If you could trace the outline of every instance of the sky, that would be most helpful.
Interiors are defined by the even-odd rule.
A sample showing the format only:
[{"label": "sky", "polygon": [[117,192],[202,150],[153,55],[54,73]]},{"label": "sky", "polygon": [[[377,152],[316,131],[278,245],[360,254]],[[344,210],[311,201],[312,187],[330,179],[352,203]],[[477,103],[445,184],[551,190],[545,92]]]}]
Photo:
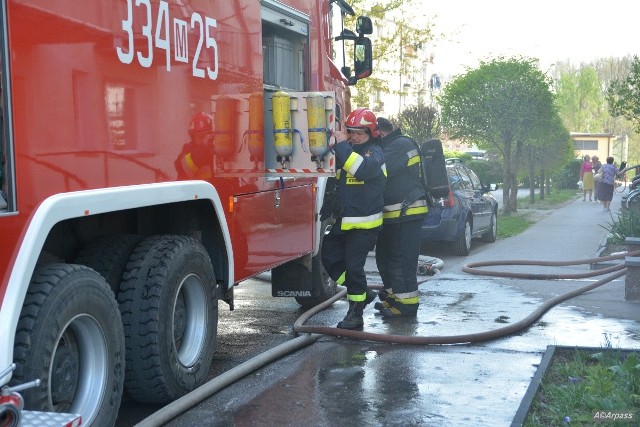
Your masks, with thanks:
[{"label": "sky", "polygon": [[465,66],[476,67],[480,59],[488,59],[499,56],[525,56],[540,59],[540,70],[549,70],[555,62],[570,60],[576,64],[606,57],[619,57],[636,54],[640,56],[640,1],[636,0],[519,0],[417,0],[427,21],[434,23],[434,33],[447,40],[435,41],[434,54],[434,67],[439,74],[449,76],[464,72]]}]

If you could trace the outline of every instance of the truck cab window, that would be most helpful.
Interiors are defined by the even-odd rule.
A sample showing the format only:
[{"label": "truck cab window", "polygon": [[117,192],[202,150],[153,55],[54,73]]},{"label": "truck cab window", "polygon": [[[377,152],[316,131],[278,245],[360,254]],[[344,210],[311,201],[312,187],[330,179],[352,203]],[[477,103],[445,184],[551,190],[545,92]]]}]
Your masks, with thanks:
[{"label": "truck cab window", "polygon": [[262,8],[262,36],[263,58],[263,82],[266,90],[279,90],[308,91],[309,59],[308,49],[309,17],[280,3],[269,1],[263,1]]}]

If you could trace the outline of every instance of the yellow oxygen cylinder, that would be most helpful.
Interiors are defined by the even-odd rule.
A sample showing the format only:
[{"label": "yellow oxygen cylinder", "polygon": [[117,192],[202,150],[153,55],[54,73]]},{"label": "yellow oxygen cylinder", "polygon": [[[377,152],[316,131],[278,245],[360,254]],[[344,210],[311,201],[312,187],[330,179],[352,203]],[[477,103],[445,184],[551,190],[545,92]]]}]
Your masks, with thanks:
[{"label": "yellow oxygen cylinder", "polygon": [[273,94],[272,101],[273,129],[274,137],[274,148],[279,160],[288,159],[293,152],[293,133],[291,121],[290,98],[289,94],[283,91],[279,91]]},{"label": "yellow oxygen cylinder", "polygon": [[320,92],[310,92],[307,96],[307,113],[308,131],[309,141],[308,139],[309,150],[313,159],[322,157],[328,152],[328,135],[325,108],[325,98]]},{"label": "yellow oxygen cylinder", "polygon": [[262,160],[264,156],[264,96],[262,92],[251,93],[249,97],[249,130],[247,131],[248,137],[248,149],[251,161],[258,162]]}]

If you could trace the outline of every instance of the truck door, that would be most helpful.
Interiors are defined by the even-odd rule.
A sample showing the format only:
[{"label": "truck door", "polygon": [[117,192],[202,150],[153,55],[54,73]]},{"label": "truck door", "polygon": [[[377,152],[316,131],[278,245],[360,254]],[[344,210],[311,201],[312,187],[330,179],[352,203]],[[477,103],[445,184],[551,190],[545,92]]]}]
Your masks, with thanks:
[{"label": "truck door", "polygon": [[15,205],[13,159],[13,154],[11,124],[9,113],[10,111],[9,92],[8,65],[6,59],[6,35],[4,31],[5,25],[2,25],[2,31],[0,31],[0,214],[15,211]]}]

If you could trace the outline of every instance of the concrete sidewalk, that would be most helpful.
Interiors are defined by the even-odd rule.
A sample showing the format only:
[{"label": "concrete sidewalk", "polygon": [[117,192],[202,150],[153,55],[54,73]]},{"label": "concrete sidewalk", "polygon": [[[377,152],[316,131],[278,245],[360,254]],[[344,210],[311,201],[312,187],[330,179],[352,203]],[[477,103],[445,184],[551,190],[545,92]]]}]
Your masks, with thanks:
[{"label": "concrete sidewalk", "polygon": [[[475,363],[483,369],[469,369],[467,357],[457,346],[447,350],[448,366],[459,367],[465,374],[449,378],[442,388],[450,398],[451,407],[441,425],[509,425],[515,414],[547,345],[598,347],[606,346],[640,349],[640,302],[624,300],[624,276],[596,289],[566,301],[550,310],[532,326],[518,334],[484,344],[472,345],[472,353],[479,358]],[[600,203],[584,202],[579,198],[558,209],[552,211],[520,235],[500,240],[475,254],[471,253],[461,264],[445,266],[442,273],[423,285],[427,290],[426,299],[431,302],[420,315],[426,316],[444,304],[450,304],[438,297],[445,290],[471,295],[468,299],[473,305],[463,302],[457,311],[451,310],[441,318],[447,333],[457,329],[468,333],[474,331],[479,324],[488,329],[499,327],[501,322],[510,323],[520,320],[545,300],[597,281],[605,276],[571,280],[488,279],[483,276],[477,280],[470,280],[469,275],[460,271],[461,265],[473,262],[507,260],[534,260],[557,261],[580,260],[593,258],[607,232],[604,227],[611,223],[620,207],[621,194],[616,193],[612,202],[612,212],[605,211]],[[491,270],[539,273],[575,273],[590,270],[589,264],[563,267],[502,266],[487,268]],[[500,415],[485,412],[489,403],[500,409]],[[485,377],[474,377],[478,371],[485,371]],[[431,331],[434,336],[440,331]],[[474,315],[465,317],[466,312]]]},{"label": "concrete sidewalk", "polygon": [[[438,401],[438,409],[431,413],[424,425],[468,426],[473,425],[509,426],[514,417],[533,375],[548,345],[629,348],[640,349],[640,303],[624,299],[624,276],[596,289],[573,298],[549,310],[529,328],[497,340],[458,346],[438,346],[396,357],[410,366],[416,366],[415,358],[419,358],[427,372],[424,389],[416,398],[418,402]],[[562,207],[545,213],[543,218],[519,235],[478,247],[458,262],[446,263],[441,273],[420,285],[421,304],[417,322],[409,328],[403,323],[384,322],[370,310],[365,311],[365,330],[378,333],[429,336],[465,335],[497,329],[525,318],[543,303],[553,297],[595,282],[605,276],[565,280],[530,280],[470,275],[461,271],[462,265],[482,261],[527,260],[562,261],[593,259],[606,233],[605,228],[619,209],[621,195],[616,193],[609,213],[599,204],[578,198]],[[591,271],[588,264],[560,267],[514,266],[486,267],[490,270],[564,274]]]},{"label": "concrete sidewalk", "polygon": [[[613,219],[617,217],[620,207],[621,194],[615,192],[610,212],[604,210],[600,203],[585,201],[579,198],[561,208],[551,211],[548,215],[521,234],[501,241],[489,250],[467,257],[466,263],[482,261],[511,260],[532,260],[557,261],[580,260],[594,258]],[[626,301],[624,297],[624,276],[608,284],[563,303],[589,313],[615,318],[640,321],[640,303],[636,301]],[[570,290],[600,279],[605,276],[598,276],[593,278],[569,281],[535,281],[514,279],[511,285],[527,295],[539,297],[545,300]],[[492,269],[523,271],[534,273],[575,273],[591,268],[588,264],[569,267],[492,267]]]}]

